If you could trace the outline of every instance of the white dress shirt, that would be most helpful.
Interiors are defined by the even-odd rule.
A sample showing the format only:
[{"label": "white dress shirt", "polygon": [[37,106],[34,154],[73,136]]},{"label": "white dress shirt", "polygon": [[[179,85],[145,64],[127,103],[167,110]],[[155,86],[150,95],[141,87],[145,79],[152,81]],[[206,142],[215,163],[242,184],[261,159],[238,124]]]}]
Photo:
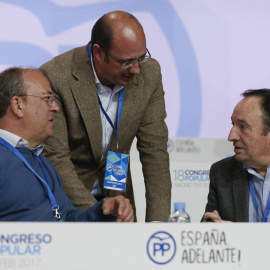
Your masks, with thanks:
[{"label": "white dress shirt", "polygon": [[[103,107],[107,114],[110,118],[113,124],[115,121],[118,107],[119,95],[120,90],[124,88],[124,86],[119,85],[115,85],[113,89],[110,88],[101,84],[96,74],[92,59],[92,56],[91,59],[91,63],[94,75],[97,93],[99,97]],[[100,111],[102,126],[102,157],[103,157],[110,140],[113,129],[107,119],[101,108],[100,107]],[[102,191],[99,182],[98,178],[94,184],[93,188],[91,192],[94,196],[103,196]]]},{"label": "white dress shirt", "polygon": [[[28,141],[12,133],[2,129],[0,129],[0,137],[6,141],[15,148],[16,147],[22,147],[29,148],[29,144]],[[30,150],[37,156],[41,154],[44,148],[45,147],[41,144],[32,149]]]}]

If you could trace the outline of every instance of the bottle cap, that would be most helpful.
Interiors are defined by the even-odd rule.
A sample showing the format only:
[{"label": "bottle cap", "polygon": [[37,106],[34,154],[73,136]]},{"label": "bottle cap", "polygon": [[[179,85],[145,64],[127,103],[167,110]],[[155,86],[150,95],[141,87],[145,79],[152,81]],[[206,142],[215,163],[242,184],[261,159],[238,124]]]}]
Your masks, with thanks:
[{"label": "bottle cap", "polygon": [[185,203],[183,202],[175,202],[174,205],[174,209],[176,210],[180,210],[181,209],[185,210]]}]

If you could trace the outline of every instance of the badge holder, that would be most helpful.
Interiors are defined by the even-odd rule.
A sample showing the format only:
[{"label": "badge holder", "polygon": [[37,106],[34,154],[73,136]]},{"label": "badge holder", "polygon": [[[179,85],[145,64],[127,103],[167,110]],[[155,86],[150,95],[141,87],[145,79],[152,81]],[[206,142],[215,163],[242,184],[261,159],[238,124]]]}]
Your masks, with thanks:
[{"label": "badge holder", "polygon": [[124,192],[126,188],[126,183],[129,155],[127,154],[119,153],[111,151],[109,151],[108,154],[107,158],[105,175],[104,184],[104,188],[113,190],[122,191]]}]

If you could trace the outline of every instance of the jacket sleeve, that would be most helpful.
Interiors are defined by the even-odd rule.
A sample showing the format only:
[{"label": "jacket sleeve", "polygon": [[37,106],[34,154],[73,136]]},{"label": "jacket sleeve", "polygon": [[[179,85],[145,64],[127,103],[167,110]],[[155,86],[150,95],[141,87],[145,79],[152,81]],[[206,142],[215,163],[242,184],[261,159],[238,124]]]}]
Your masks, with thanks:
[{"label": "jacket sleeve", "polygon": [[[219,200],[218,193],[215,176],[214,171],[213,165],[212,167],[211,165],[210,172],[210,182],[209,187],[208,200],[205,208],[205,212],[212,212],[215,210],[217,210],[219,213]],[[202,218],[201,222],[203,220],[203,216]]]},{"label": "jacket sleeve", "polygon": [[[72,156],[72,151],[78,151],[89,142],[87,142],[87,136],[85,136],[84,140],[78,139],[76,146],[74,143],[70,144],[70,137],[72,133],[71,127],[80,130],[80,117],[75,114],[76,106],[75,102],[70,106],[65,103],[67,99],[73,99],[69,90],[71,82],[73,83],[74,78],[69,78],[68,72],[65,68],[65,64],[59,62],[55,59],[54,59],[39,68],[39,69],[49,80],[57,102],[60,107],[60,111],[55,115],[54,122],[54,136],[48,139],[45,144],[44,155],[53,163],[60,175],[65,192],[75,207],[81,210],[86,209],[93,205],[97,201],[90,192],[92,188],[90,181],[87,184],[83,183],[75,169],[74,159]],[[73,118],[68,118],[69,116],[65,107],[69,107],[69,111]],[[84,167],[81,171],[86,170],[87,164],[80,162]],[[84,153],[79,155],[84,159]],[[66,95],[64,100],[63,95]]]},{"label": "jacket sleeve", "polygon": [[116,217],[112,215],[103,215],[102,209],[102,205],[104,201],[104,198],[103,200],[96,203],[92,206],[89,208],[85,210],[77,210],[70,204],[69,208],[68,209],[66,221],[77,222],[89,221],[92,222],[112,222],[116,221]]},{"label": "jacket sleeve", "polygon": [[[168,133],[167,127],[165,121],[166,116],[164,94],[161,77],[160,67],[157,61],[155,61],[151,68],[146,68],[148,73],[151,69],[151,74],[146,77],[145,82],[149,88],[154,88],[150,96],[145,95],[145,98],[149,99],[145,112],[136,135],[137,139],[137,148],[139,152],[142,165],[146,191],[146,221],[162,221],[167,222],[171,209],[171,180],[169,166],[169,156],[167,151]],[[149,76],[153,77],[149,83]]]}]

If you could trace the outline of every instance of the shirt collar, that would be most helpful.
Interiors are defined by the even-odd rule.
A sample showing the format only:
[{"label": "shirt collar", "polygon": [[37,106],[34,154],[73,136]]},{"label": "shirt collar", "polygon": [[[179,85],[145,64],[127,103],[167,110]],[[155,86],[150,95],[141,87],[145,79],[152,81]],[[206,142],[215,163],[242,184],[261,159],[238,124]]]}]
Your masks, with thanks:
[{"label": "shirt collar", "polygon": [[268,166],[266,176],[265,178],[259,174],[252,168],[248,166],[244,165],[243,164],[243,168],[248,171],[249,174],[251,174],[264,181],[264,180],[269,179],[270,179],[270,165]]},{"label": "shirt collar", "polygon": [[[16,147],[29,148],[29,144],[28,141],[18,136],[17,135],[2,129],[0,129],[0,137],[1,137],[11,145],[15,148]],[[30,150],[37,156],[41,154],[44,148],[45,147],[41,144],[31,149]]]}]

